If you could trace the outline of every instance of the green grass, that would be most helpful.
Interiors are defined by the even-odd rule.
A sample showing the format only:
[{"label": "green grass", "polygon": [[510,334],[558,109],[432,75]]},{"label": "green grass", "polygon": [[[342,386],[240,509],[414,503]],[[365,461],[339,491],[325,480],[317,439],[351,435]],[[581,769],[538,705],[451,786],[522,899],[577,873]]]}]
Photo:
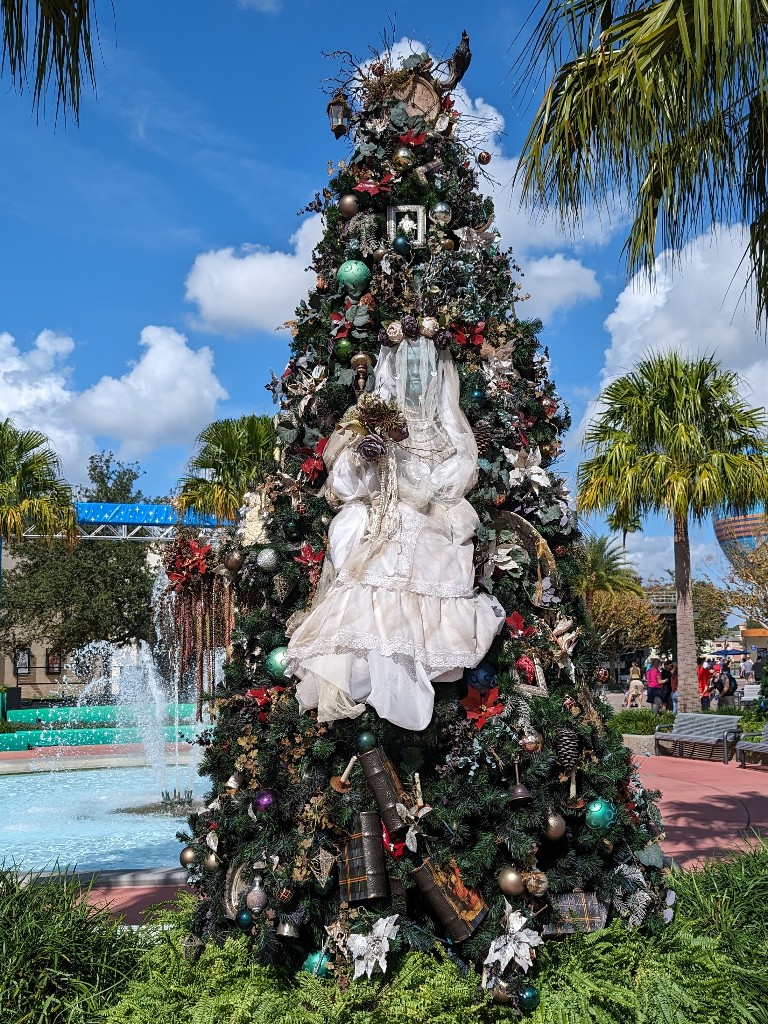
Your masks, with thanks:
[{"label": "green grass", "polygon": [[122,928],[108,912],[91,908],[76,882],[60,874],[28,880],[14,870],[0,868],[0,1021],[4,1024],[89,1024],[97,1020],[106,1003],[115,998],[134,970],[142,950],[142,941],[133,930]]}]

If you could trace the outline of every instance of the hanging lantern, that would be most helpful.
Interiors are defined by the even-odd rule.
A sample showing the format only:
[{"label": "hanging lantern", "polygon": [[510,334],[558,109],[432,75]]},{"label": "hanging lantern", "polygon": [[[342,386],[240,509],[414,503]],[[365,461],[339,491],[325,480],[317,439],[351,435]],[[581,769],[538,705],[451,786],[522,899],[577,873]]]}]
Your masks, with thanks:
[{"label": "hanging lantern", "polygon": [[343,92],[338,92],[329,103],[327,107],[327,113],[331,129],[337,140],[349,132],[351,112],[347,99]]}]

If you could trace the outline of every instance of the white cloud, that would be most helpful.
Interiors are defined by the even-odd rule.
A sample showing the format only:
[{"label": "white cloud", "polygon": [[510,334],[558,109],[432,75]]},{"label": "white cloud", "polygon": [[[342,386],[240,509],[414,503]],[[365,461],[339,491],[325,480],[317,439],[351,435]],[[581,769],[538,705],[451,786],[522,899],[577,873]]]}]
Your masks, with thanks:
[{"label": "white cloud", "polygon": [[600,294],[600,287],[595,272],[577,260],[559,253],[555,255],[529,259],[524,272],[522,294],[530,293],[531,298],[517,308],[519,315],[529,318],[538,317],[546,320],[555,310],[564,310],[585,299],[597,298]]},{"label": "white cloud", "polygon": [[186,337],[170,327],[147,326],[143,329],[139,343],[146,350],[132,369],[120,378],[105,376],[79,396],[74,405],[74,414],[78,422],[91,433],[120,438],[122,455],[133,458],[163,445],[191,440],[207,422],[213,419],[217,401],[228,397],[214,373],[212,351],[206,347],[195,352],[188,347]]},{"label": "white cloud", "polygon": [[216,401],[227,396],[214,374],[211,354],[207,347],[196,352],[189,348],[183,335],[169,328],[146,327],[139,342],[145,349],[137,363],[121,378],[106,377],[81,393],[72,386],[71,375],[76,343],[71,337],[44,329],[25,351],[9,333],[0,333],[0,415],[10,417],[22,429],[40,429],[49,436],[63,463],[63,474],[75,484],[84,481],[88,456],[105,444],[114,447],[122,457],[132,458],[169,445],[190,445],[201,428],[215,416]]},{"label": "white cloud", "polygon": [[290,317],[298,302],[314,283],[314,278],[305,269],[311,261],[312,251],[322,235],[322,218],[317,213],[307,219],[290,239],[291,251],[279,252],[256,246],[249,246],[236,250],[232,247],[206,252],[197,257],[186,279],[186,298],[198,305],[199,325],[202,329],[231,333],[247,330],[273,330]]},{"label": "white cloud", "polygon": [[[626,541],[626,559],[636,567],[643,580],[656,579],[667,579],[667,570],[674,570],[674,559],[672,529],[671,523],[668,533],[660,535],[652,533],[640,532],[628,535]],[[722,567],[723,559],[722,552],[707,527],[692,528],[691,545],[691,559],[692,575],[696,578],[701,578]]]},{"label": "white cloud", "polygon": [[739,227],[731,229],[721,227],[696,238],[685,247],[678,262],[673,266],[669,253],[665,251],[656,261],[654,283],[638,275],[619,295],[615,308],[604,323],[611,336],[611,343],[606,353],[603,377],[605,381],[625,372],[644,354],[670,347],[688,356],[712,354],[727,368],[746,376],[758,404],[763,404],[768,384],[768,352],[755,330],[755,309],[753,296],[739,299],[747,277],[746,265],[739,266],[747,241],[745,231]]}]

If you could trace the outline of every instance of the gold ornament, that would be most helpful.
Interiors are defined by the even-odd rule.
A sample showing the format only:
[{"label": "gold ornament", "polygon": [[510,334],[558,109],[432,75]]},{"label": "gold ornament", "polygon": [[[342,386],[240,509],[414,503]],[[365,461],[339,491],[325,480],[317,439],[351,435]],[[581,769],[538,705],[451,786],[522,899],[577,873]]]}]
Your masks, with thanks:
[{"label": "gold ornament", "polygon": [[505,895],[512,896],[520,895],[525,891],[526,885],[525,878],[522,872],[513,866],[509,866],[502,869],[498,876],[498,884],[500,889]]},{"label": "gold ornament", "polygon": [[385,64],[381,61],[377,61],[371,65],[371,70],[373,74],[377,77],[381,77],[385,74],[386,70]]},{"label": "gold ornament", "polygon": [[400,146],[395,151],[392,157],[392,162],[396,169],[403,171],[410,169],[414,165],[416,158],[414,151],[408,146]]},{"label": "gold ornament", "polygon": [[350,193],[342,196],[339,201],[338,206],[341,216],[345,219],[349,220],[357,214],[359,209],[357,197]]},{"label": "gold ornament", "polygon": [[191,868],[198,863],[198,854],[192,846],[186,846],[181,852],[179,859],[182,866],[187,868]]},{"label": "gold ornament", "polygon": [[547,876],[544,872],[537,870],[532,870],[529,874],[526,880],[526,889],[533,895],[539,897],[543,896],[548,891],[549,882]]},{"label": "gold ornament", "polygon": [[383,260],[386,254],[385,250],[382,248],[377,248],[372,254],[372,258],[374,262],[381,263]]},{"label": "gold ornament", "polygon": [[491,153],[487,151],[482,151],[478,154],[477,161],[480,165],[484,166],[488,165],[491,161],[492,157]]},{"label": "gold ornament", "polygon": [[556,841],[560,839],[564,836],[566,829],[566,821],[560,814],[550,809],[547,815],[547,821],[544,834],[546,839],[550,841]]},{"label": "gold ornament", "polygon": [[207,871],[212,872],[217,870],[221,865],[221,860],[215,853],[211,852],[202,862],[202,867]]},{"label": "gold ornament", "polygon": [[356,379],[355,386],[359,394],[365,390],[368,372],[372,364],[371,358],[367,353],[359,352],[352,356],[350,362],[352,367],[356,373]]},{"label": "gold ornament", "polygon": [[445,237],[440,241],[441,248],[445,251],[450,251],[454,250],[455,246],[453,241],[450,237]]}]

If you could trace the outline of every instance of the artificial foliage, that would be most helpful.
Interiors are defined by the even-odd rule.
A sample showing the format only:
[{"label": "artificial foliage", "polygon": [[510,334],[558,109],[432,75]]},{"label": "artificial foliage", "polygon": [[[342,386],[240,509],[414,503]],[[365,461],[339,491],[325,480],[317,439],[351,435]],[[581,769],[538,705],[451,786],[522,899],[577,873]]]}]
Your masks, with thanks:
[{"label": "artificial foliage", "polygon": [[[362,65],[347,59],[329,109],[336,135],[349,137],[352,148],[308,209],[324,214],[325,231],[312,257],[317,284],[290,322],[292,354],[283,373],[268,385],[275,399],[280,464],[246,498],[238,530],[222,557],[236,553],[237,620],[223,682],[210,697],[215,725],[203,735],[203,771],[213,786],[205,810],[191,816],[185,854],[199,898],[191,933],[217,942],[243,929],[242,947],[255,964],[292,971],[326,961],[345,994],[363,984],[352,975],[378,976],[388,958],[447,951],[458,971],[476,970],[486,994],[515,1009],[524,986],[535,983],[536,944],[525,937],[563,924],[559,899],[581,889],[633,926],[660,921],[665,906],[659,818],[617,733],[605,729],[607,711],[592,688],[599,654],[578,593],[580,549],[566,484],[554,466],[570,418],[548,375],[547,353],[536,339],[542,324],[518,317],[519,271],[493,227],[493,203],[480,192],[480,173],[490,157],[473,142],[478,126],[461,118],[450,93],[470,61],[466,37],[446,67],[417,52],[395,66],[386,53]],[[453,683],[435,683],[435,713],[422,732],[407,731],[367,710],[359,718],[329,722],[299,710],[292,679],[281,672],[285,645],[322,589],[328,533],[337,505],[326,488],[327,448],[342,430],[359,437],[357,454],[375,464],[403,440],[402,412],[373,393],[373,368],[381,348],[407,344],[420,336],[451,353],[461,386],[460,402],[478,442],[478,479],[467,497],[480,517],[475,539],[476,587],[494,596],[504,612],[500,631],[481,664]],[[584,808],[599,798],[614,809],[598,828],[588,826]],[[379,765],[395,795],[386,814],[372,773]],[[357,898],[351,878],[358,870],[367,889],[375,898]],[[436,101],[422,113],[413,99],[418,88]],[[501,892],[498,875],[511,867],[513,892]]]}]

